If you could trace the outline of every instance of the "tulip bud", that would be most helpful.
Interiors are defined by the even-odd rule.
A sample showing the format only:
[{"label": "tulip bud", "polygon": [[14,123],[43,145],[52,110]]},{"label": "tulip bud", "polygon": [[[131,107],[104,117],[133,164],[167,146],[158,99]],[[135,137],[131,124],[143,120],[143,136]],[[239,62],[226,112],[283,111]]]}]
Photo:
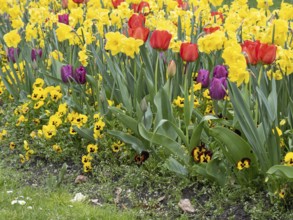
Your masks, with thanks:
[{"label": "tulip bud", "polygon": [[75,70],[74,76],[73,76],[76,82],[80,84],[85,84],[86,82],[86,75],[87,73],[85,67],[81,66],[79,67]]},{"label": "tulip bud", "polygon": [[200,82],[203,88],[207,88],[209,84],[209,74],[210,74],[208,70],[202,69],[201,68],[198,72],[197,81],[199,84]]},{"label": "tulip bud", "polygon": [[66,66],[62,66],[61,69],[61,76],[62,80],[64,83],[68,83],[73,77],[73,67],[70,65],[64,65]]},{"label": "tulip bud", "polygon": [[219,65],[215,66],[215,67],[213,71],[213,77],[217,78],[221,78],[223,77],[227,78],[228,74],[228,72],[225,66],[223,65]]},{"label": "tulip bud", "polygon": [[20,49],[18,48],[8,48],[6,52],[8,61],[13,61],[11,62],[15,63],[17,58],[18,58],[20,51]]},{"label": "tulip bud", "polygon": [[173,78],[171,77],[175,76],[176,72],[176,64],[174,60],[171,60],[169,64],[168,63],[167,72],[168,77]]},{"label": "tulip bud", "polygon": [[69,8],[68,7],[68,0],[62,0],[61,4],[63,9]]},{"label": "tulip bud", "polygon": [[210,89],[209,88],[211,98],[215,100],[221,100],[225,97],[226,93],[227,85],[226,78],[224,77],[220,78],[216,78],[214,77],[211,82]]},{"label": "tulip bud", "polygon": [[63,23],[67,25],[69,25],[69,14],[61,14],[63,15],[58,15],[58,21],[59,23]]},{"label": "tulip bud", "polygon": [[38,55],[39,58],[43,57],[42,56],[42,49],[37,49],[33,48],[31,52],[31,59],[32,61],[36,61]]},{"label": "tulip bud", "polygon": [[141,100],[140,107],[143,113],[145,113],[147,111],[148,105],[146,100],[145,97]]}]

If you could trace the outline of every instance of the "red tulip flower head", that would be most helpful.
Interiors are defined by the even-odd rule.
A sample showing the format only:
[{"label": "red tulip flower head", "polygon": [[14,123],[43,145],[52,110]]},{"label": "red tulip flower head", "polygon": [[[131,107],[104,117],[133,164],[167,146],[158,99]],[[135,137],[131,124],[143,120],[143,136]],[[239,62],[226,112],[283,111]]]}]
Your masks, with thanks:
[{"label": "red tulip flower head", "polygon": [[270,64],[274,62],[276,58],[276,54],[277,48],[275,45],[261,44],[258,51],[258,60],[265,64]]},{"label": "red tulip flower head", "polygon": [[73,2],[77,4],[86,3],[89,1],[87,0],[73,0]]},{"label": "red tulip flower head", "polygon": [[139,3],[137,7],[137,12],[140,13],[145,14],[143,15],[148,15],[150,11],[150,6],[148,2],[143,1]]},{"label": "red tulip flower head", "polygon": [[112,6],[113,4],[114,8],[117,8],[121,3],[125,1],[126,0],[112,0]]},{"label": "red tulip flower head", "polygon": [[150,40],[150,44],[152,48],[157,49],[162,51],[166,51],[168,49],[172,36],[168,31],[162,30],[164,31],[156,30],[152,33]]},{"label": "red tulip flower head", "polygon": [[198,57],[198,49],[197,44],[186,42],[187,43],[182,43],[180,49],[180,55],[183,61],[190,62],[191,62],[195,61]]},{"label": "red tulip flower head", "polygon": [[260,42],[258,41],[252,41],[246,40],[242,45],[241,43],[242,51],[246,58],[247,62],[253,65],[257,64],[258,60],[258,52],[260,44]]},{"label": "red tulip flower head", "polygon": [[134,14],[129,18],[128,23],[128,27],[131,28],[143,27],[145,23],[145,19],[146,20],[144,15],[141,14],[137,15],[139,14]]},{"label": "red tulip flower head", "polygon": [[136,39],[140,39],[144,41],[145,42],[147,41],[149,33],[149,29],[144,27],[138,27],[136,28],[129,28],[128,31],[129,36],[134,38]]},{"label": "red tulip flower head", "polygon": [[252,41],[246,40],[242,45],[241,43],[242,51],[246,57],[247,63],[249,63],[253,65],[258,64],[256,63],[261,62],[264,64],[270,64],[274,62],[276,58],[276,54],[277,48],[275,45],[271,44],[272,45],[260,43],[259,41]]}]

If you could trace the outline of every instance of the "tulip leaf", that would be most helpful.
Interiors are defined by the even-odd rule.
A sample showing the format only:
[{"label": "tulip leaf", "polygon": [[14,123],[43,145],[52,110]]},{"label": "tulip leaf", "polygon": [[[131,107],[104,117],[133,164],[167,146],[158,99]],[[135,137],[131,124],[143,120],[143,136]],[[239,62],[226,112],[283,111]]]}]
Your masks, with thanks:
[{"label": "tulip leaf", "polygon": [[185,176],[188,174],[188,171],[185,166],[184,166],[172,157],[170,157],[166,160],[165,165],[170,171],[177,173],[175,174],[177,174]]},{"label": "tulip leaf", "polygon": [[154,129],[154,133],[157,133],[158,128],[164,124],[168,124],[173,128],[177,135],[173,136],[172,138],[172,136],[169,138],[175,139],[177,136],[178,135],[187,147],[188,143],[186,137],[181,129],[175,124],[165,119],[162,119],[158,124],[156,128]]},{"label": "tulip leaf", "polygon": [[207,163],[195,164],[192,166],[191,175],[196,175],[198,174],[209,179],[209,180],[217,182],[219,185],[223,186],[226,182],[226,176],[225,174],[226,170],[221,161],[216,159]]},{"label": "tulip leaf", "polygon": [[164,88],[160,89],[158,93],[155,95],[154,102],[155,105],[157,110],[155,121],[156,131],[155,133],[163,134],[164,135],[174,139],[176,138],[176,133],[170,124],[164,123],[158,124],[164,119],[165,119],[169,121],[174,121],[171,103],[167,94],[167,93],[164,86]]},{"label": "tulip leaf", "polygon": [[291,166],[280,165],[276,165],[272,167],[266,172],[269,175],[274,175],[287,178],[288,179],[293,180],[293,167]]},{"label": "tulip leaf", "polygon": [[107,133],[116,137],[120,139],[124,142],[130,144],[131,146],[136,152],[141,153],[145,148],[143,142],[139,139],[133,136],[120,131],[119,131],[109,130],[111,131],[107,131]]},{"label": "tulip leaf", "polygon": [[217,182],[222,186],[225,185],[227,179],[225,173],[226,173],[226,169],[222,161],[221,161],[217,159],[214,159],[207,163],[206,168],[207,174],[211,176]]},{"label": "tulip leaf", "polygon": [[161,134],[157,134],[150,132],[148,132],[141,122],[140,124],[139,122],[138,129],[140,134],[143,138],[147,140],[151,143],[153,143],[157,145],[165,147],[171,153],[176,156],[182,161],[187,164],[189,160],[189,158],[186,154],[184,148],[182,148],[180,144],[177,142],[166,136]]},{"label": "tulip leaf", "polygon": [[114,114],[119,120],[122,123],[128,128],[132,131],[137,135],[139,135],[137,127],[138,125],[138,123],[134,118],[127,115],[121,110],[115,107],[108,107]]},{"label": "tulip leaf", "polygon": [[77,126],[73,126],[73,128],[79,135],[87,140],[92,141],[90,142],[94,142],[96,141],[93,135],[93,129],[85,128],[78,128]]},{"label": "tulip leaf", "polygon": [[256,161],[255,157],[251,149],[251,146],[241,137],[232,131],[224,127],[217,126],[217,127],[212,128],[209,130],[209,134],[221,143],[220,146],[224,155],[231,163],[235,164],[244,158],[249,158],[251,162],[252,165],[255,165]]}]

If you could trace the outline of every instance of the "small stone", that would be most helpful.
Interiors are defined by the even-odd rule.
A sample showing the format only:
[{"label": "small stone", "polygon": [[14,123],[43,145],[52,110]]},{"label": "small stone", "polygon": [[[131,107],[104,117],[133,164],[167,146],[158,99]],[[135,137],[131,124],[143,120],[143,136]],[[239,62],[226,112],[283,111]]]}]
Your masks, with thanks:
[{"label": "small stone", "polygon": [[165,198],[165,196],[162,196],[157,199],[158,202],[162,202]]},{"label": "small stone", "polygon": [[23,205],[27,204],[26,203],[26,201],[22,200],[18,200],[18,204]]},{"label": "small stone", "polygon": [[195,211],[195,210],[191,204],[190,200],[188,199],[182,199],[178,204],[179,207],[185,212],[194,213]]},{"label": "small stone", "polygon": [[87,176],[82,175],[78,175],[75,180],[74,182],[77,184],[86,182],[88,180]]},{"label": "small stone", "polygon": [[95,205],[102,206],[102,204],[98,202],[100,201],[97,199],[91,199],[90,201]]},{"label": "small stone", "polygon": [[76,193],[75,197],[70,201],[73,202],[81,202],[85,200],[86,199],[86,195],[85,197],[82,193]]}]

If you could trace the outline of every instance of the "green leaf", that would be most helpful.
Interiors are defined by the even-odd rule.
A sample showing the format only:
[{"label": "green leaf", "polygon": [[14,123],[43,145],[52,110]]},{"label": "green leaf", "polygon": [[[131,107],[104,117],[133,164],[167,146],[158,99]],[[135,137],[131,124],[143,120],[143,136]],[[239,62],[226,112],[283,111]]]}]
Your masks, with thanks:
[{"label": "green leaf", "polygon": [[170,171],[177,173],[177,174],[186,176],[188,174],[188,170],[180,163],[178,161],[171,157],[170,157],[166,160],[165,165]]},{"label": "green leaf", "polygon": [[161,88],[158,93],[155,95],[154,102],[155,105],[157,110],[156,114],[155,123],[156,129],[158,129],[158,133],[161,134],[162,134],[171,138],[176,138],[176,134],[172,128],[169,124],[164,124],[164,123],[159,126],[158,126],[160,122],[164,119],[168,120],[169,121],[174,121],[173,116],[172,108],[171,103],[169,99],[168,95],[164,88]]},{"label": "green leaf", "polygon": [[174,140],[177,138],[177,134],[178,135],[187,147],[188,144],[187,139],[183,132],[178,126],[178,125],[175,124],[165,119],[162,119],[158,124],[156,128],[154,129],[154,133],[157,133],[158,128],[164,124],[167,124],[171,126],[169,127],[172,127],[176,133],[175,135],[170,137],[169,135],[169,137]]},{"label": "green leaf", "polygon": [[212,136],[221,143],[222,143],[220,146],[225,156],[231,163],[235,164],[244,158],[249,158],[251,161],[252,166],[255,165],[256,161],[255,157],[251,149],[251,146],[242,138],[238,135],[232,131],[224,127],[218,127],[220,126],[209,129],[209,134]]},{"label": "green leaf", "polygon": [[207,115],[203,117],[198,125],[194,125],[193,131],[192,134],[189,145],[189,152],[196,146],[198,146],[201,139],[201,134],[204,127],[204,122],[208,121],[209,120],[213,120],[217,119],[218,120],[216,117]]},{"label": "green leaf", "polygon": [[276,175],[282,177],[289,178],[287,179],[293,180],[293,167],[289,166],[281,165],[276,165],[272,167],[267,171],[268,176],[269,175]]},{"label": "green leaf", "polygon": [[180,160],[186,164],[188,164],[189,159],[190,159],[188,155],[185,152],[184,148],[182,148],[180,144],[177,142],[166,136],[159,134],[155,134],[151,132],[148,132],[141,122],[138,124],[138,128],[140,135],[151,143],[153,143],[157,145],[165,147],[168,150],[174,155],[178,157]]},{"label": "green leaf", "polygon": [[120,131],[116,131],[112,130],[111,131],[107,131],[107,133],[116,137],[120,139],[124,142],[130,144],[133,149],[137,152],[140,153],[144,150],[145,150],[145,147],[142,141],[139,139],[133,136]]},{"label": "green leaf", "polygon": [[270,166],[270,162],[266,147],[262,142],[261,139],[258,134],[257,128],[254,121],[253,120],[251,115],[250,110],[244,100],[242,95],[240,91],[234,83],[228,83],[229,92],[236,116],[239,122],[241,128],[253,149],[254,152],[259,162],[262,171],[265,172],[268,168]]},{"label": "green leaf", "polygon": [[85,128],[78,128],[77,126],[73,126],[73,128],[79,135],[88,140],[92,142],[95,142],[96,141],[93,135],[93,129]]},{"label": "green leaf", "polygon": [[225,185],[227,179],[225,173],[226,175],[226,169],[224,165],[223,166],[223,162],[217,159],[213,159],[213,160],[208,163],[207,162],[206,168],[207,174],[211,176],[214,180],[222,186]]},{"label": "green leaf", "polygon": [[109,108],[112,112],[119,120],[122,123],[128,128],[132,130],[136,135],[139,135],[138,128],[137,130],[138,123],[135,119],[127,115],[121,110],[115,107],[110,107],[109,105]]}]

